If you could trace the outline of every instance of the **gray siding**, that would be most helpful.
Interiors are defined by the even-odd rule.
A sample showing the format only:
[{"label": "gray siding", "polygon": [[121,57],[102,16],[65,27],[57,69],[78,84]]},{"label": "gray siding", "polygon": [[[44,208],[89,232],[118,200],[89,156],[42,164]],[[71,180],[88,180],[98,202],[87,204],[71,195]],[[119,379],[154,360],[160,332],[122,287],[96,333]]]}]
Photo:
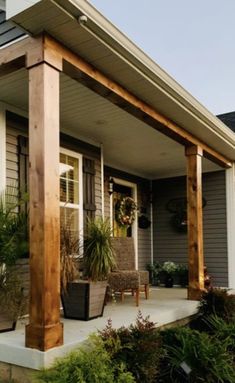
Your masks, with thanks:
[{"label": "gray siding", "polygon": [[0,47],[1,47],[17,39],[25,34],[22,30],[9,21],[5,20],[5,12],[0,10]]},{"label": "gray siding", "polygon": [[[227,248],[227,234],[226,211],[226,196],[225,171],[217,171],[219,172],[208,173],[203,175],[203,196],[206,200],[206,205],[203,210],[204,232],[204,244],[205,262],[208,268],[209,273],[213,276],[214,283],[219,286],[228,286],[228,271]],[[154,182],[154,259],[158,261],[163,261],[170,260],[179,263],[187,263],[187,233],[179,233],[173,229],[170,222],[172,214],[166,209],[166,205],[169,200],[186,196],[186,181],[185,177],[179,177],[176,178],[160,180]]]}]

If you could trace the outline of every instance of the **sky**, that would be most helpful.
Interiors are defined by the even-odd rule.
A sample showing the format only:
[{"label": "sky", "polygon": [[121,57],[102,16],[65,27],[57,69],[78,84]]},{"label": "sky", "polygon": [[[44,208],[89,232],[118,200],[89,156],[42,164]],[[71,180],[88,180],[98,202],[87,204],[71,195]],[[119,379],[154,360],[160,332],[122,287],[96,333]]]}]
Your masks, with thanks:
[{"label": "sky", "polygon": [[235,0],[115,0],[89,0],[95,7],[124,33],[180,84],[213,113],[218,114],[235,111]]}]

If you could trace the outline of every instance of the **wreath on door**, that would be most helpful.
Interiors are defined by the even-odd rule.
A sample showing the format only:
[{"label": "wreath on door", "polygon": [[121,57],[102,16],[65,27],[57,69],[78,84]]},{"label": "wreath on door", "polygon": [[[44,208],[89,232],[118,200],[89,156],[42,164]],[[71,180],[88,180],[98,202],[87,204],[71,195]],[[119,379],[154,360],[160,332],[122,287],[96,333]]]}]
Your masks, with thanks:
[{"label": "wreath on door", "polygon": [[134,221],[136,217],[137,205],[133,199],[134,198],[128,197],[123,197],[122,199],[118,200],[115,206],[115,219],[117,222],[119,226],[131,226]]}]

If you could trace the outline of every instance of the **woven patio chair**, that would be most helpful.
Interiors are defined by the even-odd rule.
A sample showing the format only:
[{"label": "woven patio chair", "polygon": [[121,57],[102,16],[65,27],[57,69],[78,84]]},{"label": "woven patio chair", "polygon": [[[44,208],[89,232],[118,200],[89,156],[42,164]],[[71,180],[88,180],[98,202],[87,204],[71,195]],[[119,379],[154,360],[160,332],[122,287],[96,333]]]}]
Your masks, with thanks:
[{"label": "woven patio chair", "polygon": [[146,299],[150,298],[149,297],[149,272],[144,270],[135,270],[135,252],[133,238],[129,237],[120,237],[112,239],[112,244],[114,251],[116,263],[116,268],[110,273],[108,278],[108,282],[110,289],[114,292],[120,292],[122,301],[124,300],[124,293],[127,291],[131,291],[136,298],[136,305],[139,306],[139,301],[140,291],[144,290]]}]

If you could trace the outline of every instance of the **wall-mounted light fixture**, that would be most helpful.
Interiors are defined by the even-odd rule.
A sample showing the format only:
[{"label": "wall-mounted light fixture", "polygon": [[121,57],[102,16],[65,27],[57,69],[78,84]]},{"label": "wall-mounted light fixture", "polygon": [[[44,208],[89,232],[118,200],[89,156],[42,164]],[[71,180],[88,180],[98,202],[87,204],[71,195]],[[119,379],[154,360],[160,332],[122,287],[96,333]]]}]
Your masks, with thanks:
[{"label": "wall-mounted light fixture", "polygon": [[108,189],[109,195],[112,195],[114,190],[114,181],[112,177],[109,177],[109,182]]}]

